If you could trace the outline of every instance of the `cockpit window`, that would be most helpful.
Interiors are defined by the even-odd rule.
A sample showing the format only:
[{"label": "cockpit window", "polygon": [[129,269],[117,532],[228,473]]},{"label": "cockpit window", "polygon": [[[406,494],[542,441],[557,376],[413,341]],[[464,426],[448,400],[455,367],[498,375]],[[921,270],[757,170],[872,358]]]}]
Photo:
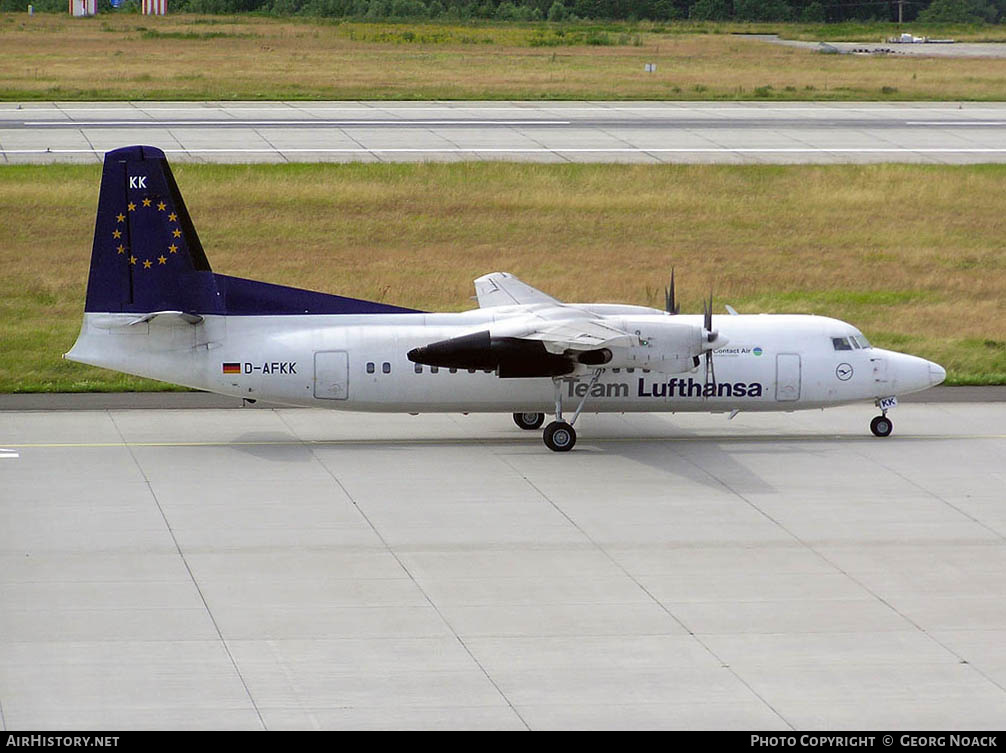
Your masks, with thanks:
[{"label": "cockpit window", "polygon": [[836,351],[844,351],[853,349],[850,343],[848,338],[832,338],[833,346]]},{"label": "cockpit window", "polygon": [[871,346],[870,344],[864,336],[860,334],[853,337],[858,343],[861,348],[870,348]]}]

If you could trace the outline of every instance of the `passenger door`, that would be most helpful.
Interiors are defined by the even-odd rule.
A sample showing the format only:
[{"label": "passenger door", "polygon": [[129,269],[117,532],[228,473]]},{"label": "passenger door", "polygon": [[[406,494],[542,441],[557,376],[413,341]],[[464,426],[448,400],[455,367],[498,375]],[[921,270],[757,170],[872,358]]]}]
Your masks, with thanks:
[{"label": "passenger door", "polygon": [[801,390],[801,359],[799,354],[777,354],[776,400],[780,402],[787,401],[795,401],[799,399]]},{"label": "passenger door", "polygon": [[331,351],[327,352],[316,352],[314,359],[314,398],[342,400],[348,399],[349,380],[348,359],[348,353],[344,351]]}]

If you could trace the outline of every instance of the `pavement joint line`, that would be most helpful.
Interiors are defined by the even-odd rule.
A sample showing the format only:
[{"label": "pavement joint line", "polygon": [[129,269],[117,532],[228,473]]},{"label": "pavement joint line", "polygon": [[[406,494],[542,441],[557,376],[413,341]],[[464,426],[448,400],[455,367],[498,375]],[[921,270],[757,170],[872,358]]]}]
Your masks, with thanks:
[{"label": "pavement joint line", "polygon": [[960,515],[987,531],[997,538],[1006,543],[1006,536],[1000,531],[981,521],[971,514],[909,477],[874,457],[858,453],[864,459],[877,464],[887,472],[901,479],[924,494],[950,508]]},{"label": "pavement joint line", "polygon": [[282,150],[276,147],[274,143],[267,138],[258,128],[254,128],[253,132],[267,144],[281,157],[284,163],[289,163],[290,161],[288,157],[284,154]]},{"label": "pavement joint line", "polygon": [[[208,441],[174,441],[30,443],[6,442],[11,448],[24,449],[164,447],[292,446],[308,446],[381,445],[393,446],[410,445],[445,445],[474,442],[482,445],[503,444],[537,444],[540,439],[536,436],[431,438],[355,438],[312,440]],[[878,438],[866,435],[784,435],[762,436],[706,435],[671,436],[650,436],[642,435],[629,437],[581,437],[583,447],[613,443],[669,443],[674,442],[705,443],[828,442],[836,441],[853,442],[877,442]],[[1006,440],[1006,434],[964,435],[949,435],[898,435],[893,442],[905,442],[963,440]]]},{"label": "pavement joint line", "polygon": [[[322,459],[317,456],[312,449],[311,456],[340,489],[387,551],[395,560],[399,566],[460,645],[481,673],[489,682],[525,728],[531,730],[530,726],[510,699],[440,609],[399,555],[389,544],[380,531],[339,478]],[[290,426],[281,414],[276,414],[280,421],[291,431],[296,433],[294,428]]]},{"label": "pavement joint line", "polygon": [[[899,478],[928,496],[952,509],[959,514],[995,536],[1001,541],[1006,541],[1006,537],[999,531],[986,524],[951,502],[884,463],[876,458],[857,453],[866,461],[875,463],[887,472]],[[971,662],[967,661],[964,655],[945,643],[910,617],[904,614],[878,594],[876,596],[928,638],[957,659],[961,663],[965,664],[986,681],[1002,691],[1006,692],[1006,687],[992,676],[988,674]],[[851,579],[872,594],[872,589],[861,583],[854,576],[846,574]]]},{"label": "pavement joint line", "polygon": [[[135,454],[130,450],[130,455],[137,470],[142,478],[153,501],[165,525],[177,552],[201,601],[222,646],[237,676],[258,719],[262,729],[268,729],[266,722],[237,663],[200,586],[181,547],[174,530],[146,473]],[[118,433],[122,436],[121,430],[115,420],[114,416],[109,410],[108,415],[110,421]]]},{"label": "pavement joint line", "polygon": [[723,668],[728,670],[730,674],[789,728],[794,729],[793,725],[765,698],[739,674],[735,668],[725,661],[688,625],[663,602],[659,599],[601,544],[588,533],[547,494],[524,473],[505,458],[501,458],[502,462],[509,467],[533,490],[565,519],[594,547],[616,568],[624,574],[647,597],[676,624],[680,627],[710,656]]},{"label": "pavement joint line", "polygon": [[[744,494],[733,487],[727,480],[705,468],[690,457],[683,454],[682,458],[728,491],[791,538],[793,542],[800,546],[840,574],[848,579],[867,594],[892,612],[914,629],[931,640],[942,649],[959,661],[964,658],[934,637],[916,621],[896,607],[893,603],[817,549]],[[979,671],[979,675],[1002,691],[1003,687]],[[870,457],[857,453],[868,462],[876,462]],[[887,467],[878,462],[882,469]]]}]

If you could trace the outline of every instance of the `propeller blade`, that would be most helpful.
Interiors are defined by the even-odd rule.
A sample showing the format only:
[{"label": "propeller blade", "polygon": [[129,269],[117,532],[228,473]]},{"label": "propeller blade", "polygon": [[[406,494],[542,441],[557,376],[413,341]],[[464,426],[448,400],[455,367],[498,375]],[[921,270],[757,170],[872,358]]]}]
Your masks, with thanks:
[{"label": "propeller blade", "polygon": [[[712,310],[713,303],[712,292],[710,289],[710,295],[708,301],[704,301],[704,328],[710,336],[712,333],[712,316],[713,308]],[[711,342],[713,338],[710,337],[709,341]]]},{"label": "propeller blade", "polygon": [[676,303],[675,282],[675,275],[674,268],[672,267],[669,287],[665,287],[665,310],[670,314],[675,315],[679,313],[681,307]]},{"label": "propeller blade", "polygon": [[[712,329],[713,299],[712,289],[710,291],[709,299],[704,301],[704,331],[707,343],[712,344],[718,339],[718,333]],[[705,385],[712,385],[711,393],[715,393],[716,385],[715,370],[713,362],[713,356],[712,349],[705,349]],[[708,392],[704,389],[704,395]]]}]

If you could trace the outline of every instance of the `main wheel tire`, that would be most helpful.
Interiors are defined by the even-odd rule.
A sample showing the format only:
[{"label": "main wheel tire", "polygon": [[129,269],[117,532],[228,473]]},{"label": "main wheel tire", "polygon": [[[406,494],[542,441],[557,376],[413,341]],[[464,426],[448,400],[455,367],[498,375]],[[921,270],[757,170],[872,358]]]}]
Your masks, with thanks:
[{"label": "main wheel tire", "polygon": [[893,429],[893,422],[885,416],[881,415],[876,417],[871,421],[870,428],[873,434],[878,437],[886,437],[890,435]]},{"label": "main wheel tire", "polygon": [[566,452],[572,449],[576,442],[576,433],[572,426],[563,421],[554,421],[547,426],[544,431],[543,437],[545,445],[551,450],[557,452]]},{"label": "main wheel tire", "polygon": [[545,418],[544,413],[525,412],[523,413],[513,413],[513,420],[518,427],[524,430],[534,430],[539,428],[543,425]]}]

